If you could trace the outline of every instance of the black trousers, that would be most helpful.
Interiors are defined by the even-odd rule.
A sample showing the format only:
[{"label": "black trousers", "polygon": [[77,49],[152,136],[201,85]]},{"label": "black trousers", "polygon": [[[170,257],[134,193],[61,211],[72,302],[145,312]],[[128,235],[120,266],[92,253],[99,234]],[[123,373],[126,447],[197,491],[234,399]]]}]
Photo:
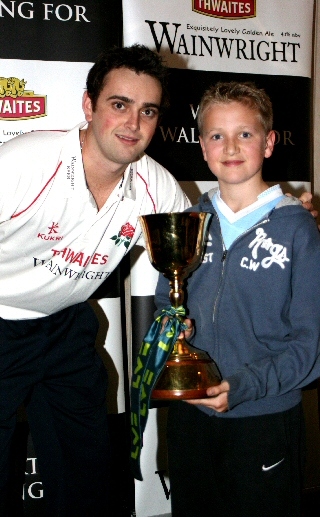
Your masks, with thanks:
[{"label": "black trousers", "polygon": [[172,508],[172,517],[216,517],[223,515],[227,517],[300,517],[301,470],[304,459],[305,436],[302,408],[300,404],[286,412],[247,418],[228,418],[210,417],[195,407],[183,402],[172,402],[169,409],[167,433],[168,437],[169,468]]},{"label": "black trousers", "polygon": [[67,309],[48,317],[31,320],[0,320],[0,508],[0,514],[5,516],[10,442],[15,428],[16,410],[21,404],[25,404],[32,437],[38,461],[48,516],[61,517],[86,517],[107,516],[110,457],[110,449],[107,425],[106,395],[107,379],[105,368],[94,347],[98,324],[95,314],[87,302]]}]

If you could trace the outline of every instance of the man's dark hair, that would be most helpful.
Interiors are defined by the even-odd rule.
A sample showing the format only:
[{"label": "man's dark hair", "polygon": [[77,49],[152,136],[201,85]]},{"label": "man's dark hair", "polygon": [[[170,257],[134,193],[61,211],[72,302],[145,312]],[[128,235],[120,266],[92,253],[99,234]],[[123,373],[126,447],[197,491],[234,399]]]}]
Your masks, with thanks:
[{"label": "man's dark hair", "polygon": [[163,63],[161,56],[160,56],[145,46],[136,44],[128,47],[114,47],[107,50],[100,54],[88,74],[86,84],[88,96],[90,97],[93,109],[95,109],[98,98],[106,82],[108,73],[115,69],[127,68],[139,74],[143,73],[155,78],[160,82],[162,89],[161,112],[169,105],[168,94],[168,69]]}]

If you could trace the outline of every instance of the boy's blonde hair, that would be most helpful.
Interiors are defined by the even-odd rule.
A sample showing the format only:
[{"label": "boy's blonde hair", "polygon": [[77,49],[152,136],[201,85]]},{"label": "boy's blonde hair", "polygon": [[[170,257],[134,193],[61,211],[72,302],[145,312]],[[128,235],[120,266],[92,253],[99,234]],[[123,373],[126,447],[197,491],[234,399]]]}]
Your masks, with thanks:
[{"label": "boy's blonde hair", "polygon": [[266,134],[267,134],[272,130],[273,124],[273,112],[271,100],[264,90],[257,88],[253,82],[248,82],[240,83],[233,81],[229,82],[219,82],[206,90],[201,99],[199,106],[197,118],[198,128],[201,136],[203,132],[203,120],[205,111],[211,106],[215,104],[223,104],[235,101],[240,103],[258,112],[261,122]]}]

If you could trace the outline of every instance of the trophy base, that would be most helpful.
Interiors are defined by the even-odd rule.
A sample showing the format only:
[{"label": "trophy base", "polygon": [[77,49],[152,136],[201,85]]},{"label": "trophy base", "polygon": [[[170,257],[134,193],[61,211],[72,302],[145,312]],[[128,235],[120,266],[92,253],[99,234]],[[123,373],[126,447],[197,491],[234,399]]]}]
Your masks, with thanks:
[{"label": "trophy base", "polygon": [[206,389],[198,390],[197,389],[193,390],[162,390],[154,389],[152,393],[151,400],[179,400],[198,399],[207,398]]},{"label": "trophy base", "polygon": [[207,353],[192,347],[183,340],[178,340],[154,388],[151,395],[151,399],[156,400],[181,400],[207,398],[206,391],[208,387],[220,384],[221,378],[219,371],[214,361],[209,357]]}]

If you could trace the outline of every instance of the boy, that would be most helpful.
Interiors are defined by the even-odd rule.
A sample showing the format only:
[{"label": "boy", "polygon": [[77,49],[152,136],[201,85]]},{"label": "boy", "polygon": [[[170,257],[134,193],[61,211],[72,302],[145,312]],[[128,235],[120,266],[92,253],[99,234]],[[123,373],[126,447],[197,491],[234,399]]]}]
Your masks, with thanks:
[{"label": "boy", "polygon": [[[220,385],[208,389],[206,399],[170,403],[168,421],[169,469],[173,517],[203,517],[223,515],[230,517],[294,517],[300,515],[301,466],[304,436],[301,400],[301,388],[320,376],[319,347],[320,325],[320,237],[314,220],[295,198],[284,196],[278,185],[269,188],[262,178],[262,161],[272,155],[275,139],[272,123],[272,104],[267,94],[250,83],[217,83],[205,93],[199,105],[198,122],[202,151],[210,169],[218,179],[219,187],[201,196],[199,203],[187,211],[212,212],[206,253],[202,264],[187,280],[189,315],[195,323],[194,332],[186,331],[185,335],[195,347],[206,350],[217,363],[223,379]],[[157,290],[156,302],[159,309],[168,304],[168,282],[161,274]],[[189,328],[192,320],[186,320]]]}]

